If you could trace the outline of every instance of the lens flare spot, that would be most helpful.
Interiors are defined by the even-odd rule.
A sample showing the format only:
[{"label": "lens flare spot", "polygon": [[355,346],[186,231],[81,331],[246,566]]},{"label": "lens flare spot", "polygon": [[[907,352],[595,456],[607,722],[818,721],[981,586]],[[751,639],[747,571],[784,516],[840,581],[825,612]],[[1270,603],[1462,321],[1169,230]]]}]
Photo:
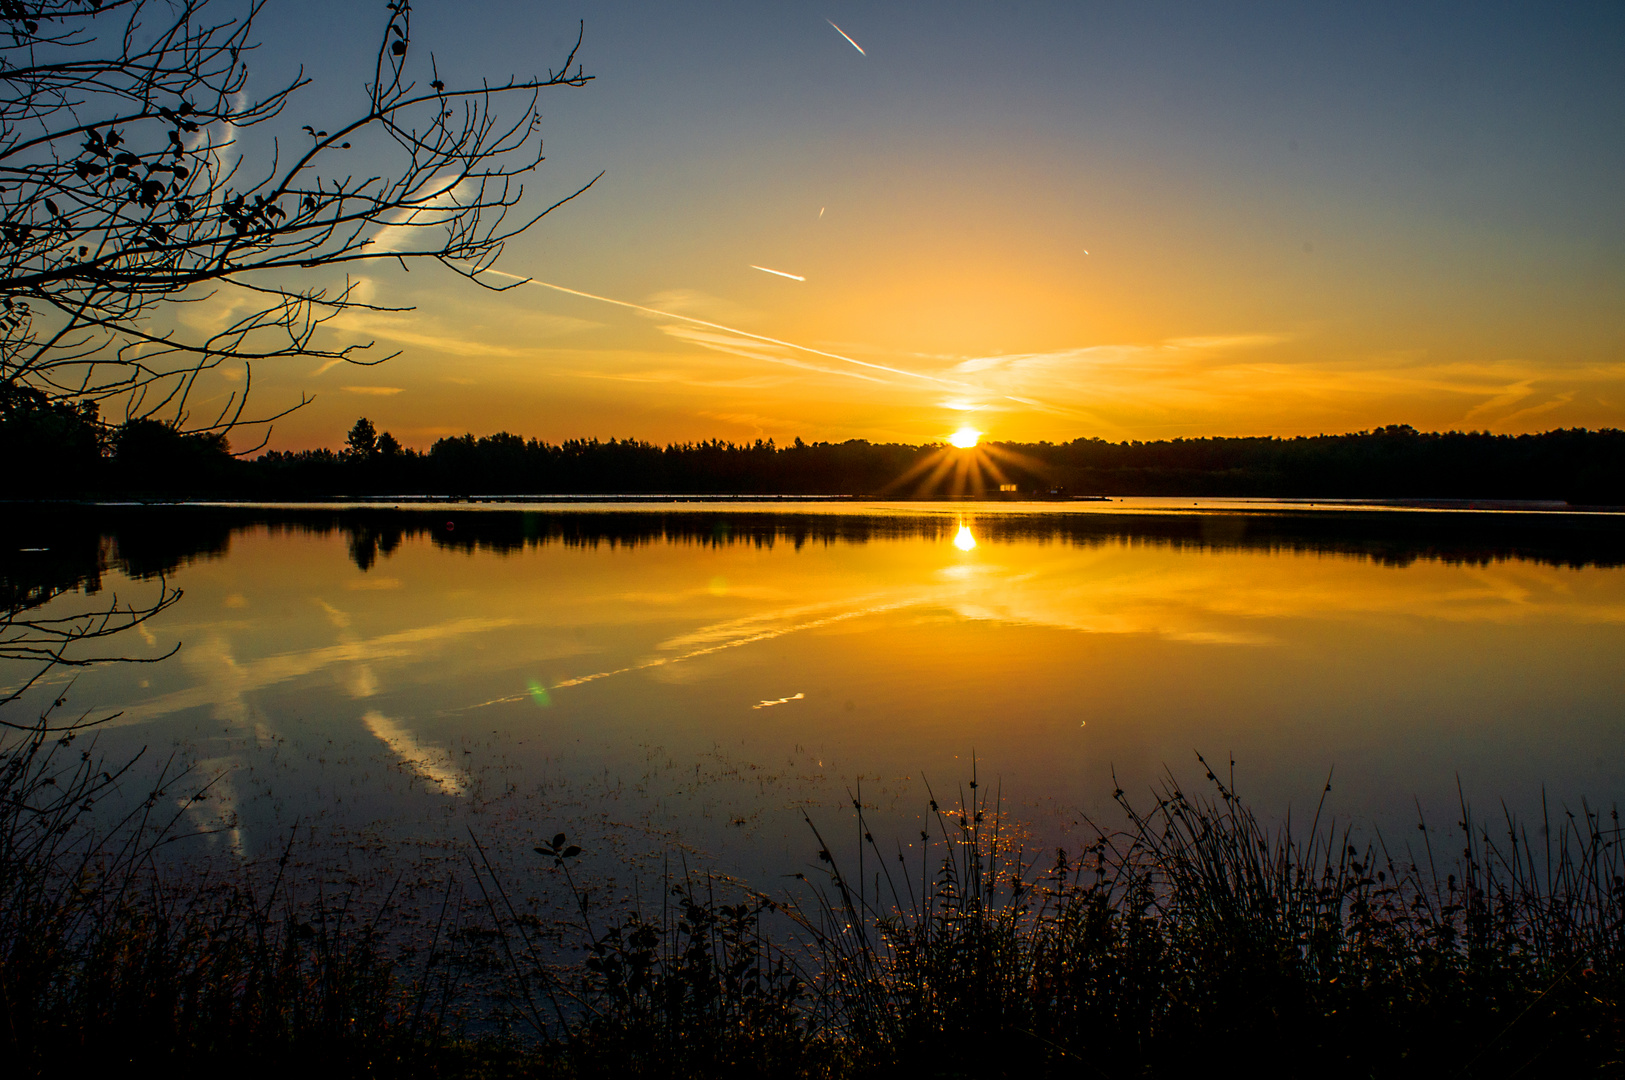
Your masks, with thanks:
[{"label": "lens flare spot", "polygon": [[960,550],[967,552],[972,550],[977,546],[977,542],[968,526],[961,524],[954,539],[954,546]]},{"label": "lens flare spot", "polygon": [[717,576],[711,579],[708,584],[708,591],[711,595],[720,597],[728,595],[729,591],[729,585],[725,577]]},{"label": "lens flare spot", "polygon": [[949,440],[952,445],[961,449],[968,449],[976,446],[983,432],[965,426],[952,434]]},{"label": "lens flare spot", "polygon": [[546,687],[541,683],[535,680],[530,680],[528,684],[529,693],[532,699],[539,707],[546,708],[552,704],[550,695]]}]

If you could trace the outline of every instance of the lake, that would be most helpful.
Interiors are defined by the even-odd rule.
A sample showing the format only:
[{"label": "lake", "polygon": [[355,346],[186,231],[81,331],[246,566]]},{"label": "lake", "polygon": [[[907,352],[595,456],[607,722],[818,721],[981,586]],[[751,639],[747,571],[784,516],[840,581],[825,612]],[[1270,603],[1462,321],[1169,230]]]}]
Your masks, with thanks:
[{"label": "lake", "polygon": [[61,693],[67,713],[120,714],[98,730],[98,753],[186,761],[209,791],[184,811],[217,850],[274,851],[296,824],[371,844],[456,845],[470,828],[518,843],[562,829],[607,861],[689,857],[760,882],[804,868],[816,851],[801,814],[843,836],[859,790],[876,828],[908,842],[931,795],[952,803],[973,776],[1025,822],[1035,846],[1067,843],[1084,817],[1115,823],[1114,788],[1142,801],[1168,771],[1194,791],[1206,788],[1196,752],[1234,774],[1242,794],[1270,820],[1311,816],[1330,771],[1334,812],[1401,836],[1418,817],[1454,824],[1459,790],[1483,813],[1617,801],[1625,778],[1625,516],[1148,499],[1092,503],[629,503],[30,508],[9,531],[8,588],[71,588],[44,611],[82,610],[86,592],[141,604],[174,587],[181,599],[104,648],[157,662],[56,670],[20,704],[32,709]]}]

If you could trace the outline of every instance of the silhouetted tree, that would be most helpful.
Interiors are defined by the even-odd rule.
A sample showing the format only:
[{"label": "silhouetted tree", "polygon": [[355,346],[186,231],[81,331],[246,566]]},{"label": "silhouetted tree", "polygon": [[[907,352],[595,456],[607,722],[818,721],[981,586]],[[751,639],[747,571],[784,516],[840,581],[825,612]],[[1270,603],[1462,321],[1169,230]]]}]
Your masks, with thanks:
[{"label": "silhouetted tree", "polygon": [[[44,403],[112,408],[125,418],[162,419],[178,432],[220,432],[252,419],[243,410],[254,362],[297,355],[375,364],[368,345],[329,346],[317,332],[323,323],[347,309],[372,309],[346,284],[323,281],[316,271],[371,259],[436,260],[473,279],[492,264],[508,241],[554,207],[520,213],[522,179],[542,161],[537,102],[541,89],[588,82],[570,51],[558,73],[449,86],[412,36],[411,6],[403,0],[388,3],[379,47],[354,112],[323,127],[293,123],[298,93],[309,81],[302,72],[261,97],[250,96],[246,58],[270,0],[8,0],[0,5],[0,386],[36,391]],[[241,363],[244,387],[206,417],[192,417],[187,402],[202,372]],[[192,331],[174,317],[174,302],[203,300],[217,291],[228,323],[215,331]],[[287,117],[290,130],[260,161],[242,155],[242,132]],[[352,154],[366,152],[365,179],[357,179]],[[514,111],[500,120],[495,107],[511,99]]]},{"label": "silhouetted tree", "polygon": [[378,450],[378,441],[375,425],[367,418],[363,417],[358,419],[347,435],[346,440],[347,449],[346,453],[355,459],[365,461],[374,456]]}]

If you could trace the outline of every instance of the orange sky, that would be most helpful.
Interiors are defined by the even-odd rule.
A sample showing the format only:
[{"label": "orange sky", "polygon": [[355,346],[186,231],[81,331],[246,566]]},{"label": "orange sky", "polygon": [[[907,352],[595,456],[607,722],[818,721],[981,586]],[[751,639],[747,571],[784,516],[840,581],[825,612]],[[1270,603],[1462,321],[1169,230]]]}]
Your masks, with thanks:
[{"label": "orange sky", "polygon": [[[363,292],[413,313],[345,315],[330,333],[402,354],[379,368],[289,364],[255,374],[256,400],[269,411],[310,392],[317,400],[276,426],[272,447],[334,446],[359,414],[420,448],[442,435],[503,429],[543,438],[938,440],[967,422],[1001,440],[1342,432],[1393,423],[1506,432],[1625,425],[1625,148],[1618,8],[1576,9],[1564,22],[1518,7],[1464,26],[1450,9],[1373,8],[1358,21],[1337,9],[1167,7],[1157,16],[1041,5],[1007,18],[967,7],[761,12],[744,7],[694,17],[632,5],[586,10],[585,67],[599,79],[544,103],[548,159],[532,193],[539,207],[604,171],[600,182],[508,248],[500,269],[663,312],[659,315],[529,285],[489,294],[437,267],[364,269]],[[427,12],[441,70],[500,75],[529,68],[575,28],[576,14],[493,4],[475,20]],[[329,42],[317,71],[353,69],[354,58]],[[269,65],[304,58],[301,42],[271,42]],[[862,56],[824,22],[828,14],[866,48]],[[354,93],[338,73],[310,93]],[[185,314],[199,323],[219,316],[218,305]]]}]

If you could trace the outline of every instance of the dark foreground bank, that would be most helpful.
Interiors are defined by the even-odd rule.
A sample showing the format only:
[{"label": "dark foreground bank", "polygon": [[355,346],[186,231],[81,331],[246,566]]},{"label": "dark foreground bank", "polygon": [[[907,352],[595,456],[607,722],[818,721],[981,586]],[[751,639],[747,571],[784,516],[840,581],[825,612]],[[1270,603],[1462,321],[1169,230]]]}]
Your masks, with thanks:
[{"label": "dark foreground bank", "polygon": [[[1351,843],[1350,831],[1323,818],[1268,830],[1211,770],[1198,798],[1170,783],[1145,806],[1119,791],[1123,822],[1101,828],[1081,852],[1025,852],[974,777],[953,805],[933,803],[917,857],[869,834],[860,802],[847,824],[809,822],[809,873],[778,894],[677,870],[636,911],[599,906],[572,871],[579,851],[559,835],[522,867],[498,866],[473,836],[459,866],[437,873],[414,917],[399,901],[402,877],[371,892],[302,870],[294,843],[273,863],[181,871],[159,856],[199,785],[173,776],[131,801],[132,772],[113,771],[66,737],[40,729],[11,737],[0,760],[0,1048],[13,1076],[147,1064],[268,1076],[301,1067],[336,1076],[1182,1076],[1233,1066],[1257,1075],[1484,1077],[1617,1075],[1625,1065],[1625,872],[1617,811],[1557,810],[1536,824],[1424,823],[1402,841]],[[557,888],[577,912],[563,923],[540,916],[528,895]]]}]

